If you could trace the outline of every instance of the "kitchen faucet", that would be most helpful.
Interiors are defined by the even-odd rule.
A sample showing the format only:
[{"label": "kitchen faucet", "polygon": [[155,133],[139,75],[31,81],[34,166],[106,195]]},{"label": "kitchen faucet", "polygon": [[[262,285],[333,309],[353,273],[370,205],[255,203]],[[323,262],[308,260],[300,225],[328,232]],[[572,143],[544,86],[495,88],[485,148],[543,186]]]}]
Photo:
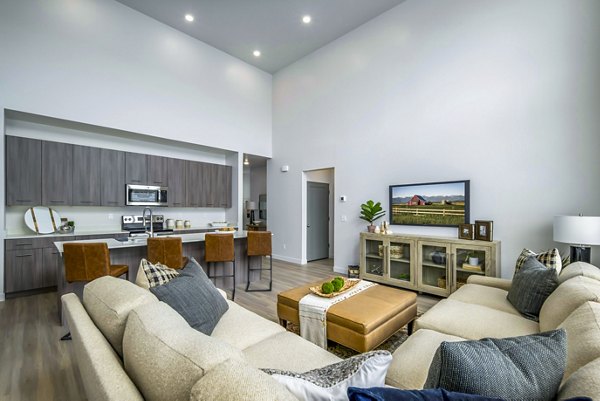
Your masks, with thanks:
[{"label": "kitchen faucet", "polygon": [[[145,207],[143,211],[142,220],[143,218],[143,223],[146,235],[147,234],[149,234],[149,237],[152,238],[154,237],[153,226],[153,213],[151,208],[147,207]],[[149,214],[150,229],[149,232],[146,223],[146,213],[148,210]]]}]

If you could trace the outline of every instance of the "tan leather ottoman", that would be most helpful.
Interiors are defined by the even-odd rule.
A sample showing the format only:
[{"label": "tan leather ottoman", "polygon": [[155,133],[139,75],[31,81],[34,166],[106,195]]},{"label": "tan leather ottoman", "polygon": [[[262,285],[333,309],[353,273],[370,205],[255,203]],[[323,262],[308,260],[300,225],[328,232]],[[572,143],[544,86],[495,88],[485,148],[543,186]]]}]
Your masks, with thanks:
[{"label": "tan leather ottoman", "polygon": [[[416,293],[382,285],[376,285],[330,307],[326,315],[327,323],[327,335],[328,339],[360,352],[367,352],[384,342],[405,325],[409,324],[409,333],[412,328],[412,323],[417,314]],[[280,323],[285,327],[288,321],[299,325],[299,300],[309,293],[309,287],[320,284],[323,280],[318,282],[281,292],[278,296],[277,310]]]}]

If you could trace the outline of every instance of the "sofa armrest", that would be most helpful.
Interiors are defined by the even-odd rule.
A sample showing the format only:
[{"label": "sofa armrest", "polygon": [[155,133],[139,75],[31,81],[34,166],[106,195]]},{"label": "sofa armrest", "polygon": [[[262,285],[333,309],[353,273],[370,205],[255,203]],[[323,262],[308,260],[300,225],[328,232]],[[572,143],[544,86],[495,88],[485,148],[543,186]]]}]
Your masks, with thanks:
[{"label": "sofa armrest", "polygon": [[467,280],[467,284],[476,284],[485,286],[492,287],[508,291],[511,288],[512,282],[511,280],[493,277],[482,276],[478,275],[470,275]]}]

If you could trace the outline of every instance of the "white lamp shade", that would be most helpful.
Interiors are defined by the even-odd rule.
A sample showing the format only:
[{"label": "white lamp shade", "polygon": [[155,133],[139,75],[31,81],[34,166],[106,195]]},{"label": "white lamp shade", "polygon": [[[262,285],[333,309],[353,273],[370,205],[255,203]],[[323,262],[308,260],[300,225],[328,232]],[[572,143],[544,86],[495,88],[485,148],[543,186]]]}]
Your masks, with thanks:
[{"label": "white lamp shade", "polygon": [[554,216],[553,235],[554,241],[564,243],[580,245],[600,245],[600,217],[594,216]]},{"label": "white lamp shade", "polygon": [[255,210],[256,208],[256,203],[253,201],[246,201],[246,209],[249,210]]}]

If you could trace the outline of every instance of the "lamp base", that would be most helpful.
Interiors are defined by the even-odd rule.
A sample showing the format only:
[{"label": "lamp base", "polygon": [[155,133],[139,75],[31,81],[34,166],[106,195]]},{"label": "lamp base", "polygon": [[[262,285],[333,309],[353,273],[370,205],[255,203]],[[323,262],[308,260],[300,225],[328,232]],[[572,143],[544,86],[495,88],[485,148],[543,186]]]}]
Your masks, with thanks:
[{"label": "lamp base", "polygon": [[570,263],[581,261],[582,262],[591,263],[591,247],[580,246],[576,246],[570,245]]}]

